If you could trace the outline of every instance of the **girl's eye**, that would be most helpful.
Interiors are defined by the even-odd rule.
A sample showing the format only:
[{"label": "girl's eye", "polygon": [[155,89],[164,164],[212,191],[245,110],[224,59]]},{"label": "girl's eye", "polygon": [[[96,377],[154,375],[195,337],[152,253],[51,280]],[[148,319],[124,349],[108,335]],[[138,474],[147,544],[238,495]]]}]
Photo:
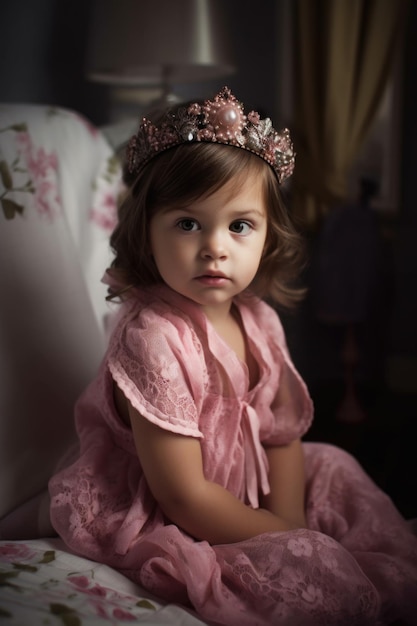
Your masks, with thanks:
[{"label": "girl's eye", "polygon": [[233,233],[245,235],[249,233],[252,227],[251,226],[248,222],[241,220],[237,220],[230,225],[230,229]]},{"label": "girl's eye", "polygon": [[195,220],[187,218],[183,219],[181,219],[177,224],[178,227],[183,230],[187,232],[190,232],[198,229],[198,224]]}]

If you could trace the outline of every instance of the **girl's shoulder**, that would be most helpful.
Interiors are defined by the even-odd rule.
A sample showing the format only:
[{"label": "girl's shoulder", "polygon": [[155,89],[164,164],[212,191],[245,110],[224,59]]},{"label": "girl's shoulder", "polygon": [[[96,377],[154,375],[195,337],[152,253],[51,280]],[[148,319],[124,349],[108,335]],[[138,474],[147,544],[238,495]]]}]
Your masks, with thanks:
[{"label": "girl's shoulder", "polygon": [[200,437],[201,433],[198,428],[199,413],[196,408],[196,401],[201,399],[201,391],[204,387],[206,372],[199,347],[193,332],[193,327],[180,310],[170,307],[169,303],[157,297],[150,297],[139,294],[137,298],[131,298],[122,305],[123,309],[111,339],[104,366],[124,395],[139,413],[161,427],[181,434]]},{"label": "girl's shoulder", "polygon": [[195,327],[195,320],[186,312],[175,306],[169,298],[161,296],[161,290],[148,290],[140,291],[123,304],[117,321],[114,326],[109,345],[108,354],[116,354],[120,349],[127,350],[132,349],[138,354],[145,346],[147,351],[157,352],[161,351],[163,346],[170,346],[170,350],[178,350],[182,353],[195,347],[197,342]]}]

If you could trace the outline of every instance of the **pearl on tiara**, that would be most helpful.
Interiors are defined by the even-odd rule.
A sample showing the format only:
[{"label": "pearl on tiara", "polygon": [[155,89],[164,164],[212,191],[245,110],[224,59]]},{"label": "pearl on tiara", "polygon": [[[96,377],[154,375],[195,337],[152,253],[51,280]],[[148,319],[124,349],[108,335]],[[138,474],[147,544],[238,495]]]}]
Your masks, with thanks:
[{"label": "pearl on tiara", "polygon": [[247,119],[244,114],[242,106],[231,93],[229,89],[225,88],[211,101],[206,101],[202,109],[204,116],[204,120],[210,130],[212,129],[216,140],[232,143],[236,141],[240,145],[242,142],[242,132]]},{"label": "pearl on tiara", "polygon": [[246,116],[242,105],[231,92],[228,87],[224,87],[212,100],[207,100],[203,103],[195,103],[167,112],[159,127],[144,117],[137,133],[128,143],[126,167],[130,175],[136,176],[141,168],[154,156],[172,147],[191,142],[212,142],[236,146],[250,151],[262,158],[272,167],[280,184],[293,173],[295,156],[288,128],[278,132],[273,128],[270,118],[261,119],[259,113],[252,111]]}]

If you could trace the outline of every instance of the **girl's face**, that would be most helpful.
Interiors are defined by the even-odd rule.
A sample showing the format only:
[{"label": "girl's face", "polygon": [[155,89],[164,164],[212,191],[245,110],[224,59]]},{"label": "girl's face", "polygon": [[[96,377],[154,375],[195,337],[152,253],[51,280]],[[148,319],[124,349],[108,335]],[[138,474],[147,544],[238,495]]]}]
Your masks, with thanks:
[{"label": "girl's face", "polygon": [[152,219],[150,225],[150,238],[152,254],[160,274],[165,283],[174,290],[201,305],[209,317],[229,311],[233,297],[247,288],[255,277],[262,257],[267,233],[267,212],[263,190],[263,177],[249,170],[249,175],[233,179],[209,196],[197,200],[188,206],[160,209]]}]

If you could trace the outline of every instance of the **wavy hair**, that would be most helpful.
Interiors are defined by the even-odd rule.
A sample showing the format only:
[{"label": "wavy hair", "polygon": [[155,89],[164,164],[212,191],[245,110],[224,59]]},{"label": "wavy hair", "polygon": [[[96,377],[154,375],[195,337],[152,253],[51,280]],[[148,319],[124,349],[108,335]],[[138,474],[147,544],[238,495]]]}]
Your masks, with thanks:
[{"label": "wavy hair", "polygon": [[148,286],[162,282],[150,248],[149,226],[152,218],[160,208],[184,206],[213,193],[233,179],[237,189],[250,172],[262,178],[268,225],[264,251],[257,274],[250,287],[250,292],[283,306],[290,307],[302,297],[303,291],[295,283],[301,269],[304,248],[302,240],[293,225],[282,199],[278,181],[271,167],[259,157],[244,149],[220,144],[200,142],[180,145],[159,154],[143,167],[134,181],[127,181],[130,185],[119,208],[118,223],[109,241],[115,254],[111,269],[122,288],[109,290],[108,299],[125,298],[131,288]]}]

